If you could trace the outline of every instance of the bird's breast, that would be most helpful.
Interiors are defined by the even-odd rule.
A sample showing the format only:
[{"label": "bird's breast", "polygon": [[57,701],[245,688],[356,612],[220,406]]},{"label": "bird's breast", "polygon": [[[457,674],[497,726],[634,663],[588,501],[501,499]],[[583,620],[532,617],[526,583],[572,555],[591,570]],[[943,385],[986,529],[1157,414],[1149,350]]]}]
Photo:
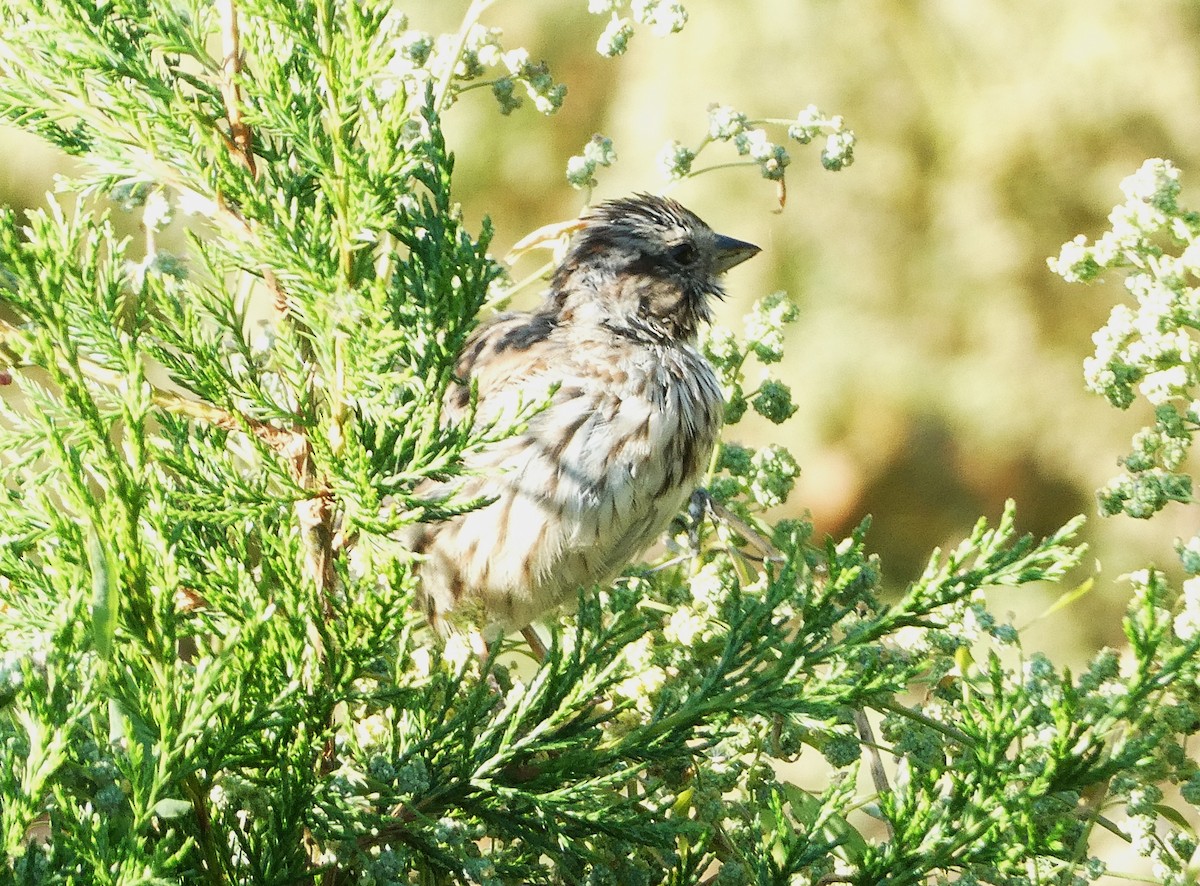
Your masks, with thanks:
[{"label": "bird's breast", "polygon": [[623,353],[586,375],[564,379],[551,406],[528,427],[530,459],[521,472],[520,494],[537,498],[562,517],[567,547],[592,548],[594,556],[605,561],[605,571],[614,570],[651,543],[702,477],[719,431],[722,400],[719,385],[710,367],[694,350],[675,347]]},{"label": "bird's breast", "polygon": [[478,420],[504,422],[503,416],[519,404],[548,403],[517,433],[474,451],[463,459],[472,477],[461,493],[495,500],[489,505],[429,528],[418,552],[426,555],[425,590],[435,610],[455,609],[464,597],[483,599],[494,623],[506,629],[522,626],[557,604],[573,599],[579,588],[609,580],[656,540],[702,478],[719,432],[723,401],[716,375],[701,355],[689,346],[606,349],[590,343],[560,352],[560,360],[485,402],[481,394]]}]

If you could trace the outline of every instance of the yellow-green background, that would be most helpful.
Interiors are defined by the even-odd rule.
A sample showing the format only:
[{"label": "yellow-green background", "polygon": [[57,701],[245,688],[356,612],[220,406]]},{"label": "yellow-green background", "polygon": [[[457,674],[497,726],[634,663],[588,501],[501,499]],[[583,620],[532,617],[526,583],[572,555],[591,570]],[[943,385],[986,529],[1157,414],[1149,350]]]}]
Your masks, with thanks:
[{"label": "yellow-green background", "polygon": [[[809,103],[845,116],[859,137],[855,165],[837,174],[821,170],[817,147],[794,146],[787,209],[776,214],[775,188],[750,169],[704,175],[671,191],[721,231],[759,243],[765,253],[731,275],[720,322],[735,323],[755,299],[781,287],[803,308],[780,373],[792,384],[800,409],[782,428],[749,421],[731,434],[751,446],[774,440],[788,446],[804,469],[789,511],[811,513],[820,533],[844,534],[866,514],[875,515],[870,541],[895,585],[917,574],[931,549],[960,539],[979,515],[997,516],[1005,498],[1016,498],[1021,527],[1045,533],[1080,511],[1092,515],[1086,535],[1102,568],[1092,596],[1034,629],[1030,643],[1073,665],[1099,644],[1120,644],[1121,573],[1154,562],[1171,565],[1173,538],[1190,536],[1198,523],[1194,509],[1176,506],[1149,523],[1095,517],[1093,490],[1113,474],[1131,433],[1148,419],[1144,406],[1120,414],[1083,389],[1080,365],[1121,287],[1068,287],[1047,270],[1044,259],[1077,233],[1098,234],[1119,194],[1118,183],[1148,156],[1171,157],[1184,171],[1185,194],[1200,196],[1200,5],[1182,0],[1093,0],[1052,4],[1030,0],[763,0],[690,2],[691,22],[682,33],[662,40],[641,29],[623,59],[605,60],[591,49],[606,19],[587,14],[584,0],[498,0],[484,21],[505,28],[507,46],[524,45],[571,88],[564,110],[550,119],[528,108],[502,119],[486,90],[468,93],[449,115],[450,138],[459,160],[458,190],[469,219],[494,218],[498,256],[533,227],[573,216],[582,204],[563,176],[564,163],[596,131],[614,137],[621,160],[616,170],[602,172],[597,198],[663,187],[654,157],[665,140],[699,141],[710,101],[731,104],[753,117],[791,116]],[[26,137],[0,132],[0,201],[37,206],[63,160]],[[455,28],[467,0],[406,3],[415,27]],[[994,598],[1022,624],[1040,613],[1058,591],[1047,589]],[[1095,570],[1091,557],[1074,582]]]}]

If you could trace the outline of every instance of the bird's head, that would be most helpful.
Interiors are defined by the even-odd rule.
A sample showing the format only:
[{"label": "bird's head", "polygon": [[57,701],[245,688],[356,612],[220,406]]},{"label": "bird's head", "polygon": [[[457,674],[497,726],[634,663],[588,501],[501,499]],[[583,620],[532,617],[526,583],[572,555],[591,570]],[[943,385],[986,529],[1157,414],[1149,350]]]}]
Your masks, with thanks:
[{"label": "bird's head", "polygon": [[552,282],[550,299],[559,316],[577,323],[602,325],[614,332],[644,341],[692,340],[701,322],[710,320],[709,297],[723,298],[724,292],[719,278],[727,271],[760,251],[755,245],[715,233],[700,218],[674,200],[645,194],[602,203],[584,217],[583,222]]}]

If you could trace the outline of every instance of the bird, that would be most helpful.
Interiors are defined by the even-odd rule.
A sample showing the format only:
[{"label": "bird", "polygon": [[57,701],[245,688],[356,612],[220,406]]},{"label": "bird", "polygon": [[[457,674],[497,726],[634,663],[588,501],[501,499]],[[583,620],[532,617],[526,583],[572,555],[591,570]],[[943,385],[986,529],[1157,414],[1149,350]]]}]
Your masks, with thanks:
[{"label": "bird", "polygon": [[540,658],[546,653],[531,624],[577,597],[580,589],[608,583],[661,535],[703,478],[722,426],[724,403],[719,378],[696,344],[701,325],[711,321],[711,300],[724,298],[722,275],[761,250],[753,244],[716,233],[693,212],[667,197],[642,194],[601,203],[584,214],[539,306],[529,312],[502,311],[476,328],[462,347],[444,400],[443,421],[504,428],[526,409],[535,411],[514,433],[470,449],[462,457],[463,476],[417,490],[431,499],[485,500],[491,503],[444,520],[412,524],[401,540],[417,557],[418,598],[430,623],[439,634],[463,627],[476,630],[485,642],[520,630]]}]

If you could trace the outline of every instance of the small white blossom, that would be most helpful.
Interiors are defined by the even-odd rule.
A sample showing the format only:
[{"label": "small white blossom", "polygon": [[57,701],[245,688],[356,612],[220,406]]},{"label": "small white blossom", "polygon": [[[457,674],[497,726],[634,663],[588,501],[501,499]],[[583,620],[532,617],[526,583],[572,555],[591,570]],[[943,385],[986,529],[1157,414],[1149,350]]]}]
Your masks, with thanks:
[{"label": "small white blossom", "polygon": [[689,589],[693,599],[697,605],[706,606],[710,605],[724,597],[726,592],[725,582],[721,574],[721,569],[717,560],[706,564],[689,580]]},{"label": "small white blossom", "polygon": [[781,446],[770,445],[757,451],[752,458],[752,465],[754,469],[749,491],[755,502],[765,509],[783,504],[792,490],[795,480],[799,473],[799,468],[790,453]]},{"label": "small white blossom", "polygon": [[746,115],[727,105],[714,104],[709,107],[709,136],[716,139],[731,139],[743,132],[749,124]]},{"label": "small white blossom", "polygon": [[664,0],[633,0],[631,8],[635,19],[640,23],[650,25],[653,33],[660,37],[681,31],[688,21],[688,15],[681,3]]},{"label": "small white blossom", "polygon": [[1058,258],[1049,258],[1048,262],[1050,269],[1064,278],[1068,282],[1081,282],[1089,278],[1085,275],[1093,260],[1091,250],[1087,244],[1087,236],[1080,234],[1062,246]]},{"label": "small white blossom", "polygon": [[519,48],[502,53],[501,57],[503,64],[513,75],[522,76],[530,64],[528,51],[523,48]]},{"label": "small white blossom", "polygon": [[[788,133],[789,137],[803,144],[810,142],[820,131],[825,122],[823,113],[814,105],[810,105],[800,112],[795,122],[789,126]],[[840,126],[840,118],[835,118]]]},{"label": "small white blossom", "polygon": [[467,640],[458,632],[450,634],[446,641],[443,652],[443,658],[456,670],[460,669],[473,659],[473,653]]},{"label": "small white blossom", "polygon": [[627,50],[629,41],[633,34],[633,23],[626,17],[618,17],[615,12],[597,41],[596,50],[600,55],[611,58],[623,55]]},{"label": "small white blossom", "polygon": [[755,304],[751,312],[745,318],[745,337],[760,360],[765,363],[774,363],[782,359],[784,340],[784,326],[794,321],[799,316],[799,310],[784,292],[780,291],[766,297]]},{"label": "small white blossom", "polygon": [[684,178],[689,174],[696,154],[678,141],[673,141],[666,144],[660,151],[658,155],[658,161],[659,167],[664,176],[672,180]]},{"label": "small white blossom", "polygon": [[1195,576],[1184,581],[1182,588],[1182,611],[1175,617],[1173,625],[1176,635],[1185,642],[1190,641],[1200,633],[1200,578]]},{"label": "small white blossom", "polygon": [[753,128],[739,133],[734,139],[734,144],[739,154],[744,156],[748,155],[754,159],[759,159],[769,152],[770,142],[765,131],[760,128]]},{"label": "small white blossom", "polygon": [[682,606],[674,611],[664,631],[664,636],[668,641],[679,644],[685,647],[690,647],[695,639],[703,634],[707,626],[704,620],[694,612]]},{"label": "small white blossom", "polygon": [[597,183],[593,177],[595,166],[594,162],[582,156],[576,155],[569,158],[566,171],[567,180],[572,186],[578,188],[593,187]]},{"label": "small white blossom", "polygon": [[534,105],[540,113],[547,114],[555,113],[561,106],[566,93],[566,87],[562,84],[558,84],[553,89],[546,93],[533,96]]},{"label": "small white blossom", "polygon": [[1129,201],[1141,201],[1166,207],[1174,204],[1174,200],[1179,190],[1179,170],[1169,161],[1155,158],[1146,160],[1137,172],[1123,180],[1119,186]]},{"label": "small white blossom", "polygon": [[705,347],[709,356],[723,362],[740,359],[741,354],[736,337],[733,332],[724,327],[713,326],[709,328]]},{"label": "small white blossom", "polygon": [[1149,402],[1154,405],[1159,405],[1167,402],[1172,398],[1186,395],[1192,382],[1188,369],[1182,365],[1176,365],[1165,369],[1149,373],[1139,385],[1139,389]]},{"label": "small white blossom", "polygon": [[826,143],[821,155],[821,162],[826,169],[833,170],[839,170],[851,164],[853,160],[853,151],[856,141],[856,135],[851,130],[840,130],[827,136]]}]

